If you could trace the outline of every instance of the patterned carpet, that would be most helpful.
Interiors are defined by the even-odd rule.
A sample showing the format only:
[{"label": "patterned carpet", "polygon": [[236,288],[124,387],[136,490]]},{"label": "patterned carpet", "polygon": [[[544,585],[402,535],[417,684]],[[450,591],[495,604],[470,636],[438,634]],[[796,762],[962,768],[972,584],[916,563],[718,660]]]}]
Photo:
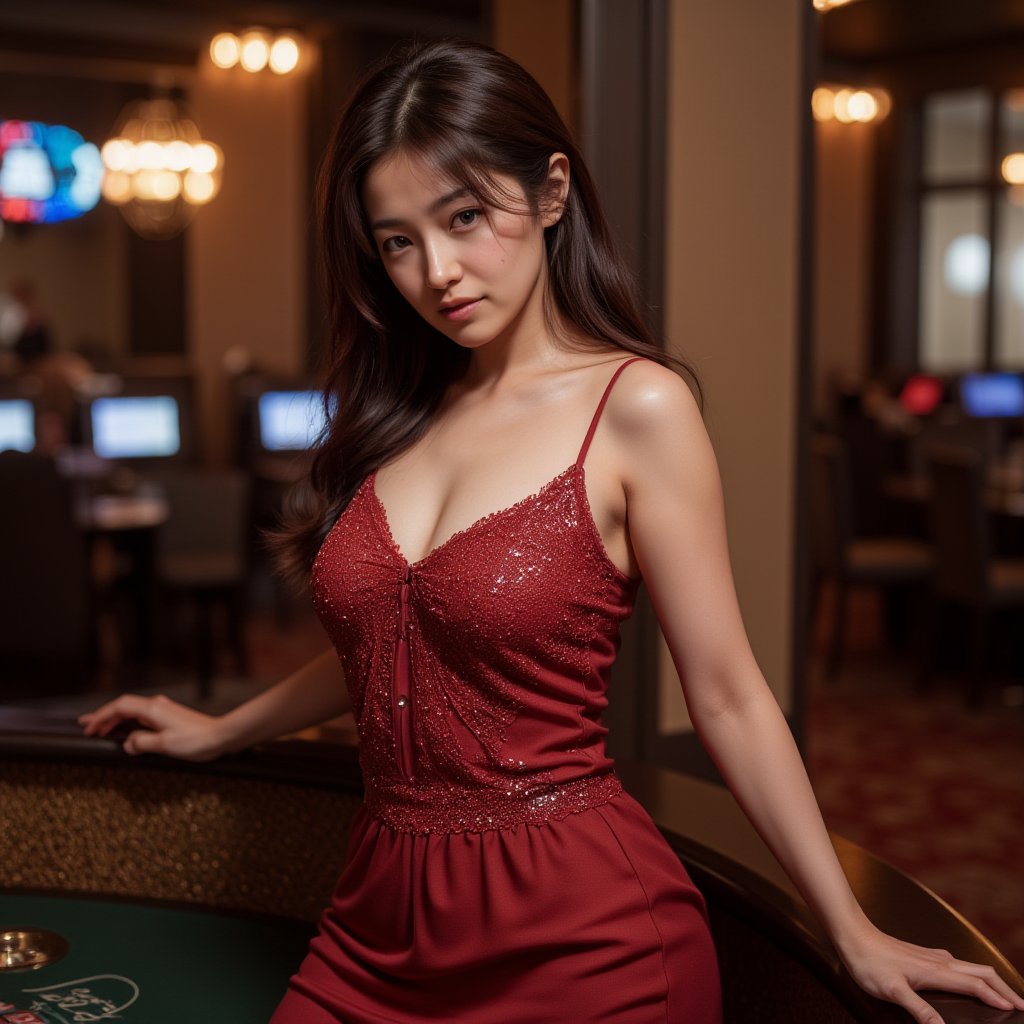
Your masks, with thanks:
[{"label": "patterned carpet", "polygon": [[913,692],[909,664],[885,653],[877,595],[863,591],[853,596],[849,655],[835,684],[821,681],[815,657],[807,717],[808,769],[827,825],[916,877],[981,929],[1017,967],[1024,967],[1024,692],[1021,681],[995,671],[986,708],[969,712],[962,703],[962,680],[953,670],[939,674],[931,691],[923,696]]}]

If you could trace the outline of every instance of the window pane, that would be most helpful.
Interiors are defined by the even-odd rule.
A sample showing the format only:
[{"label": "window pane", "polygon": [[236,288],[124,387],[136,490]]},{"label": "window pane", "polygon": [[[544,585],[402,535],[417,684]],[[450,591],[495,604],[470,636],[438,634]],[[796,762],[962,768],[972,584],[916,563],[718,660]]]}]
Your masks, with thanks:
[{"label": "window pane", "polygon": [[1003,94],[1000,113],[1001,117],[1001,139],[1004,156],[1012,152],[1024,152],[1024,89],[1015,89]]},{"label": "window pane", "polygon": [[984,311],[989,279],[989,241],[987,236],[986,195],[980,189],[926,194],[923,200],[921,232],[921,333],[919,351],[922,368],[932,371],[945,371],[981,366],[983,359],[983,335]]},{"label": "window pane", "polygon": [[1021,185],[1001,196],[998,207],[999,227],[999,247],[997,252],[996,273],[997,280],[996,307],[995,361],[998,366],[1017,369],[1024,367],[1024,200],[1020,195]]},{"label": "window pane", "polygon": [[987,180],[991,172],[989,168],[989,148],[991,97],[984,89],[936,93],[926,97],[924,105],[924,177],[926,182],[933,184],[955,181],[974,181]]}]

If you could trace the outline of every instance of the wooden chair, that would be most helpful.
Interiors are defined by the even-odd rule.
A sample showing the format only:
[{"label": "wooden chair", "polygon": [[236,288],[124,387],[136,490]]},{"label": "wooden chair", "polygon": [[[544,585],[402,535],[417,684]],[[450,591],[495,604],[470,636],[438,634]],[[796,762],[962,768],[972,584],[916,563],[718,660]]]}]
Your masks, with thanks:
[{"label": "wooden chair", "polygon": [[[857,537],[850,472],[844,444],[839,436],[818,433],[811,440],[811,506],[815,601],[812,606],[817,608],[825,579],[832,578],[837,589],[826,664],[826,678],[835,678],[840,668],[846,623],[848,590],[854,585],[903,586],[923,586],[931,572],[932,555],[928,544],[910,537],[900,536]],[[923,637],[919,634],[918,642],[923,645]]]},{"label": "wooden chair", "polygon": [[[993,556],[989,512],[985,504],[984,459],[975,449],[960,445],[932,444],[924,453],[931,486],[928,517],[935,555],[935,564],[928,604],[928,633],[934,637],[939,635],[945,604],[952,603],[968,609],[971,636],[966,699],[968,706],[977,707],[984,703],[992,615],[998,609],[1024,605],[1024,559],[1002,559]],[[921,664],[920,685],[925,686],[929,681],[935,662],[933,642]]]}]

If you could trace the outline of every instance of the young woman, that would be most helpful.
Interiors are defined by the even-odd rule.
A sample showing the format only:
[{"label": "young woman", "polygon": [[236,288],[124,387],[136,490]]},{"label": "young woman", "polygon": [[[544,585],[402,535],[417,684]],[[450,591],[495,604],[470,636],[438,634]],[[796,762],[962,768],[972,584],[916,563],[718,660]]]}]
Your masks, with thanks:
[{"label": "young woman", "polygon": [[272,1023],[460,1021],[713,1024],[721,1019],[720,979],[703,898],[642,807],[624,791],[604,748],[603,710],[609,672],[640,581],[647,586],[675,661],[695,727],[741,805],[827,929],[849,971],[866,990],[904,1005],[921,1024],[941,1021],[915,988],[971,993],[995,1008],[1024,1008],[1024,1001],[989,969],[880,933],[859,908],[837,861],[788,726],[750,651],[733,589],[716,460],[682,364],[655,346],[644,324],[635,286],[613,246],[583,159],[545,92],[517,63],[483,45],[447,41],[411,44],[367,73],[343,115],[320,172],[318,207],[333,335],[325,393],[336,409],[312,469],[309,501],[277,538],[290,574],[308,582],[333,648],[278,685],[219,718],[158,698],[124,695],[82,718],[87,733],[104,734],[127,716],[142,721],[124,748],[203,760],[354,710],[366,796],[355,818],[345,869]]}]

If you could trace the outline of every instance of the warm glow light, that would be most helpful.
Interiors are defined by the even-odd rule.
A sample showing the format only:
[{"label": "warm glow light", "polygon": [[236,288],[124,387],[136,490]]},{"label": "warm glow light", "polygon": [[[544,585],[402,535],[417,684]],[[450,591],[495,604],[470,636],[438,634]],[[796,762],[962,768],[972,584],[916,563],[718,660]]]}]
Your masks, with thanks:
[{"label": "warm glow light", "polygon": [[813,0],[813,6],[818,10],[823,12],[837,7],[844,6],[854,0]]},{"label": "warm glow light", "polygon": [[165,165],[169,170],[180,173],[190,168],[192,161],[192,146],[183,140],[176,140],[164,145]]},{"label": "warm glow light", "polygon": [[879,88],[856,89],[848,87],[828,86],[817,86],[812,95],[812,111],[816,120],[823,121],[834,119],[844,124],[859,123],[867,123],[884,118],[891,110],[891,97],[886,90]]},{"label": "warm glow light", "polygon": [[149,169],[145,169],[138,172],[133,179],[133,193],[135,198],[147,201],[152,201],[156,199],[155,183],[158,172]]},{"label": "warm glow light", "polygon": [[847,111],[852,120],[864,123],[871,121],[876,115],[878,111],[878,104],[873,95],[865,90],[858,90],[851,95],[847,103]]},{"label": "warm glow light", "polygon": [[104,143],[101,152],[101,157],[106,168],[112,171],[122,171],[125,165],[129,148],[125,141],[119,138],[113,138]]},{"label": "warm glow light", "polygon": [[195,171],[191,171],[184,176],[182,196],[185,200],[195,205],[201,205],[210,201],[215,195],[217,190],[214,178],[209,174]]},{"label": "warm glow light", "polygon": [[[95,162],[106,161],[106,175],[102,183],[102,195],[118,207],[122,215],[138,233],[147,238],[169,238],[179,233],[192,220],[196,207],[212,200],[219,193],[224,159],[219,147],[203,139],[196,124],[186,116],[183,108],[169,97],[132,102],[123,112],[119,123],[104,147],[102,155],[97,151]],[[97,171],[97,192],[101,188]]]},{"label": "warm glow light", "polygon": [[138,155],[140,167],[145,170],[156,170],[161,169],[164,165],[164,154],[163,147],[160,143],[153,141],[144,141],[138,147]]},{"label": "warm glow light", "polygon": [[292,36],[282,35],[275,40],[270,50],[269,65],[272,72],[279,74],[286,74],[294,70],[299,61],[300,53],[298,44]]},{"label": "warm glow light", "polygon": [[203,174],[211,174],[217,167],[220,159],[218,150],[211,143],[203,142],[192,147],[190,166],[193,171]]},{"label": "warm glow light", "polygon": [[1003,160],[1001,166],[1002,176],[1007,183],[1014,185],[1020,185],[1024,184],[1024,153],[1017,152],[1008,155]]},{"label": "warm glow light", "polygon": [[165,202],[175,199],[181,191],[181,180],[179,175],[169,170],[163,170],[155,172],[153,183],[153,192],[156,199]]},{"label": "warm glow light", "polygon": [[131,176],[121,171],[108,171],[103,177],[102,188],[102,194],[104,199],[114,205],[119,205],[129,201],[132,197]]},{"label": "warm glow light", "polygon": [[245,70],[251,72],[257,72],[266,67],[269,57],[269,45],[266,37],[262,32],[256,31],[247,32],[241,39],[240,64]]},{"label": "warm glow light", "polygon": [[846,87],[836,92],[834,98],[834,117],[839,121],[846,124],[851,123],[853,119],[849,111],[849,101],[854,92]]},{"label": "warm glow light", "polygon": [[819,121],[826,121],[831,119],[834,115],[834,93],[830,88],[824,87],[818,87],[814,89],[812,96],[812,109],[815,119]]},{"label": "warm glow light", "polygon": [[223,32],[214,37],[210,45],[210,56],[213,63],[218,67],[226,69],[234,67],[239,61],[241,53],[240,41],[233,33]]}]

